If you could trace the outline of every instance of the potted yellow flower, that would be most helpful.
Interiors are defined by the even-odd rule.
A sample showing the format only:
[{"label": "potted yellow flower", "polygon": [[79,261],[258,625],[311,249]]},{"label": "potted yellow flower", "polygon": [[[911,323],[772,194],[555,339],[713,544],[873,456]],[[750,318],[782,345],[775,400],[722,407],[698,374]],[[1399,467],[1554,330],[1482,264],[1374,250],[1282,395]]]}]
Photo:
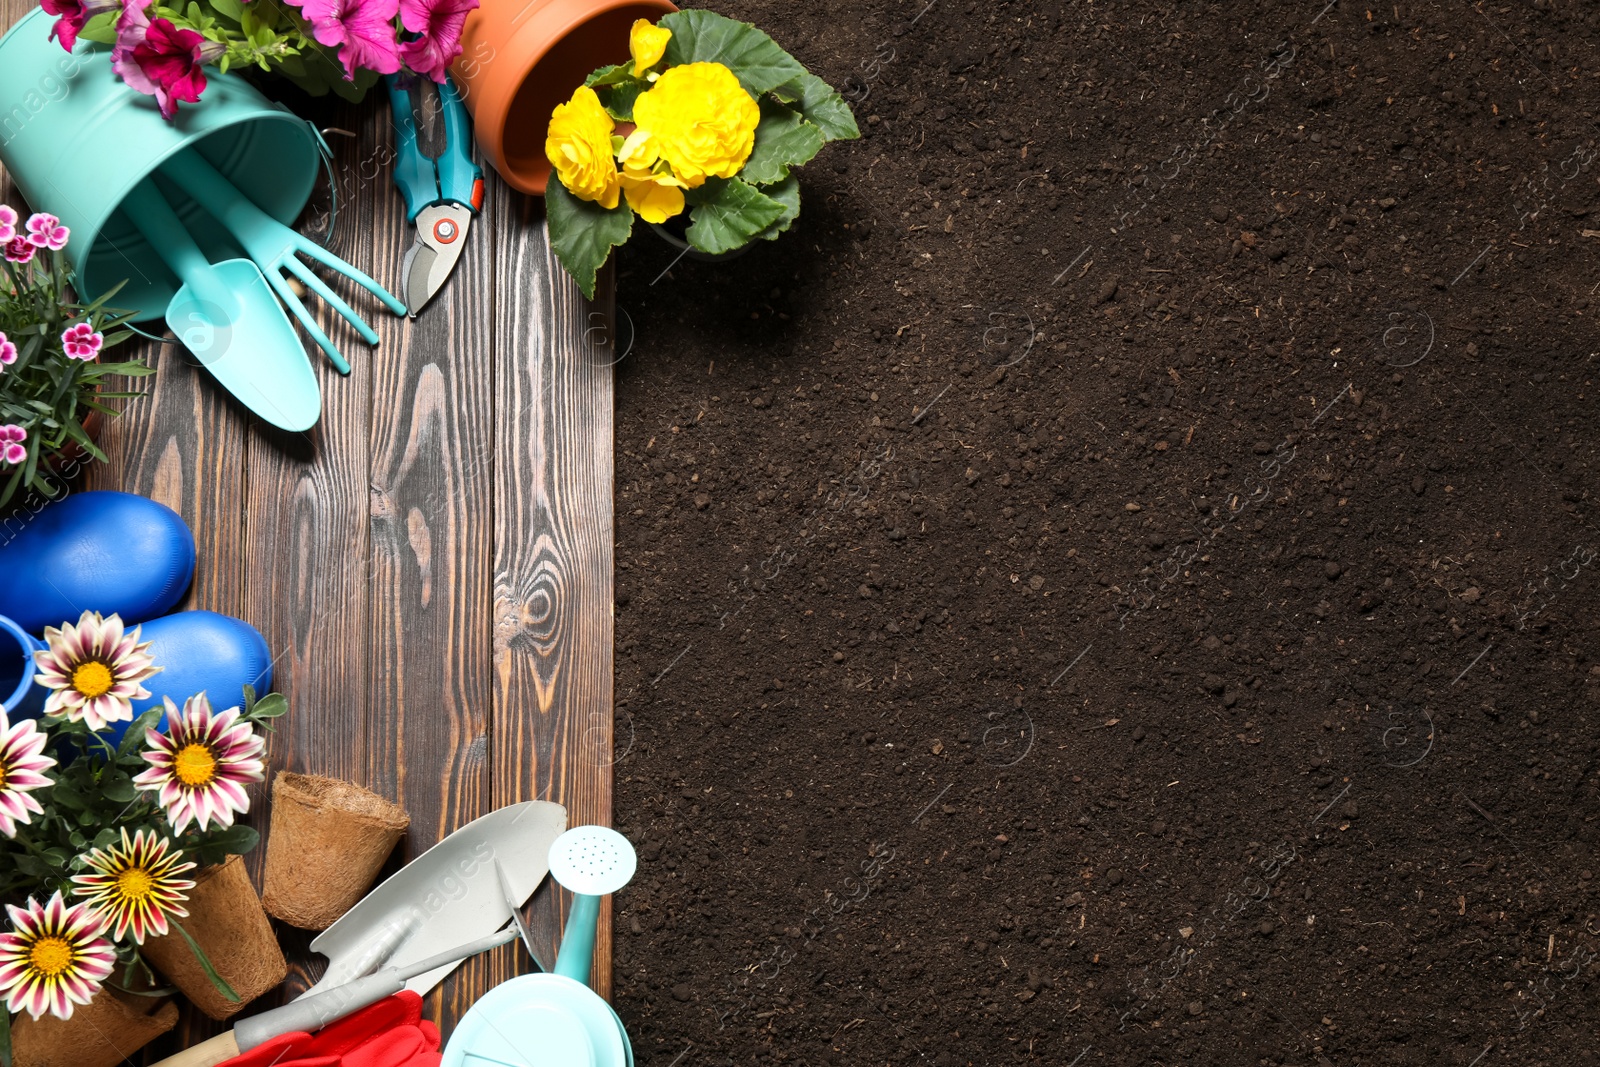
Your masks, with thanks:
[{"label": "potted yellow flower", "polygon": [[546,195],[551,244],[562,264],[591,298],[597,272],[615,247],[629,238],[636,215],[655,226],[688,215],[685,239],[691,248],[707,254],[728,253],[759,239],[772,240],[790,228],[800,209],[799,182],[793,169],[811,160],[828,140],[859,138],[859,129],[844,98],[755,27],[702,9],[666,14],[657,24],[636,20],[630,34],[630,62],[598,69],[552,115],[545,150],[558,180],[548,183]]}]

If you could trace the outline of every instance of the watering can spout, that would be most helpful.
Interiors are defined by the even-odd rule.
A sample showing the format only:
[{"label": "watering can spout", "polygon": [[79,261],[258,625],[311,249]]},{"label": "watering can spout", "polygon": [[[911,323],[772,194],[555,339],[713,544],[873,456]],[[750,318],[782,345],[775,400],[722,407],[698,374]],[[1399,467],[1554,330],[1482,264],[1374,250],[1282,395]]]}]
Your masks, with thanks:
[{"label": "watering can spout", "polygon": [[568,917],[554,972],[589,985],[599,914],[600,897],[580,893],[575,898]]},{"label": "watering can spout", "polygon": [[552,877],[562,886],[575,894],[556,962],[555,973],[583,983],[589,983],[601,898],[622,888],[631,880],[637,864],[635,850],[623,835],[610,828],[590,825],[572,828],[551,845],[549,864]]}]

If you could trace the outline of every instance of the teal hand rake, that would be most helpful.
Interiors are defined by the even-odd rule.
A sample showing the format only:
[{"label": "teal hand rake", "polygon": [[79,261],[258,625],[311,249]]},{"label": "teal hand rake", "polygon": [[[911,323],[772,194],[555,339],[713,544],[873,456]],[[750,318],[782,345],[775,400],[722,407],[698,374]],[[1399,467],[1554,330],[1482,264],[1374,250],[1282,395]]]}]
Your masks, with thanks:
[{"label": "teal hand rake", "polygon": [[262,211],[195,150],[187,149],[171,157],[161,166],[161,173],[192,196],[231,233],[259,267],[276,294],[342,374],[349,374],[350,366],[297,297],[283,275],[286,270],[344,317],[370,346],[378,344],[378,336],[364,320],[297,257],[303,255],[341,273],[374,294],[396,315],[405,315],[406,306],[367,275]]}]

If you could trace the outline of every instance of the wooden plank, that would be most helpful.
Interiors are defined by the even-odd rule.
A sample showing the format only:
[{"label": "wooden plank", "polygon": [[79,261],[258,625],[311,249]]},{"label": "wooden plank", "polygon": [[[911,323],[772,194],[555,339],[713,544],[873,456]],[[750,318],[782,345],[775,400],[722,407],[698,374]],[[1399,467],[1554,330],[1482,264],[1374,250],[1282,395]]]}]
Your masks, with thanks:
[{"label": "wooden plank", "polygon": [[[493,786],[495,806],[525,799],[547,799],[567,805],[570,825],[610,824],[613,655],[612,317],[615,309],[609,270],[593,303],[585,300],[550,252],[541,201],[511,193],[501,185],[492,201],[504,220],[496,256],[496,430],[494,474],[495,577]],[[530,920],[547,959],[553,959],[567,895],[546,890],[538,896]],[[609,996],[611,932],[608,907],[601,918],[593,986]]]},{"label": "wooden plank", "polygon": [[[391,318],[378,330],[383,341],[372,357],[371,490],[370,722],[366,776],[371,788],[402,803],[413,820],[404,846],[409,859],[490,809],[490,668],[492,485],[484,458],[493,451],[493,341],[491,281],[498,221],[489,213],[472,222],[462,257],[442,292],[412,322]],[[405,219],[404,202],[384,171],[362,200],[373,209],[376,243],[373,264],[380,277],[401,279],[401,260],[416,231]],[[433,1017],[447,1031],[488,987],[488,960],[470,960],[432,994]],[[380,97],[362,129],[379,131],[377,159],[391,159],[389,109]]]}]

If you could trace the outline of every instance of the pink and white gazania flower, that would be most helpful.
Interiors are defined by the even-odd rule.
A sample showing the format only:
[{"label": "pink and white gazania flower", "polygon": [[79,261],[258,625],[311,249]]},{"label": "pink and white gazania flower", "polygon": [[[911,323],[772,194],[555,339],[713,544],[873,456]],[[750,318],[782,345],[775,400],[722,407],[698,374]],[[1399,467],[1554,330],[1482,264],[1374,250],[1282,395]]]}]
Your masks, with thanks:
[{"label": "pink and white gazania flower", "polygon": [[14,466],[27,461],[28,453],[23,443],[26,439],[26,431],[22,426],[15,424],[0,425],[0,460]]},{"label": "pink and white gazania flower", "polygon": [[25,236],[19,235],[7,241],[4,246],[4,257],[8,262],[18,264],[26,264],[32,259],[37,249]]},{"label": "pink and white gazania flower", "polygon": [[26,1010],[35,1020],[47,1013],[64,1020],[71,1017],[75,1005],[88,1003],[100,989],[102,981],[113,971],[116,950],[105,935],[106,919],[84,903],[68,908],[59,890],[43,905],[30,897],[25,908],[7,905],[14,930],[0,935],[0,994],[5,995],[5,1009],[14,1013]]},{"label": "pink and white gazania flower", "polygon": [[34,213],[26,222],[26,236],[28,241],[37,248],[41,248],[58,251],[66,247],[69,236],[69,228],[61,224],[58,217],[47,213]]},{"label": "pink and white gazania flower", "polygon": [[0,244],[5,244],[11,241],[16,235],[16,225],[18,218],[16,211],[8,205],[0,204]]},{"label": "pink and white gazania flower", "polygon": [[34,653],[38,682],[52,690],[43,708],[44,715],[61,715],[74,722],[84,721],[93,732],[104,729],[108,724],[132,719],[132,701],[151,696],[140,683],[159,671],[148,654],[150,642],[139,643],[140,629],[127,633],[118,614],[104,619],[98,612],[84,611],[76,625],[65,623],[61,628],[47,627],[44,632],[47,649]]},{"label": "pink and white gazania flower", "polygon": [[48,737],[38,730],[35,720],[25,719],[11,725],[5,712],[0,711],[0,833],[8,838],[15,837],[17,824],[31,824],[31,814],[42,814],[42,808],[36,799],[29,795],[30,791],[51,785],[51,780],[41,773],[58,763],[54,758],[41,754]]},{"label": "pink and white gazania flower", "polygon": [[346,71],[345,80],[353,80],[357,70],[368,69],[380,73],[396,73],[400,68],[401,60],[393,21],[398,9],[398,0],[305,0],[296,4],[312,29],[313,38],[325,46],[339,48],[338,56]]},{"label": "pink and white gazania flower", "polygon": [[3,331],[0,331],[0,364],[9,365],[14,363],[18,357],[18,351],[15,343],[11,342]]},{"label": "pink and white gazania flower", "polygon": [[479,6],[479,0],[399,0],[399,14],[403,28],[420,36],[400,43],[400,57],[408,68],[441,84],[446,80],[448,67],[462,51],[460,39],[466,16]]},{"label": "pink and white gazania flower", "polygon": [[121,828],[121,844],[92,850],[80,858],[92,873],[73,875],[74,893],[116,926],[111,938],[119,942],[130,930],[135,942],[142,945],[148,935],[163,936],[169,933],[168,916],[180,918],[189,915],[182,905],[196,882],[179,876],[195,867],[169,839],[140,828],[131,838],[126,828]]},{"label": "pink and white gazania flower", "polygon": [[203,831],[213,824],[231,827],[235,814],[249,811],[249,799],[244,784],[264,780],[263,743],[248,722],[239,722],[241,712],[237,706],[215,714],[204,692],[187,699],[181,713],[169,696],[164,698],[167,710],[168,732],[148,734],[144,758],[152,766],[132,779],[138,788],[155,792],[177,834],[181,834],[192,820]]},{"label": "pink and white gazania flower", "polygon": [[64,352],[70,358],[86,361],[93,360],[102,347],[104,339],[102,334],[95,331],[90,323],[77,323],[67,328],[61,336]]}]

